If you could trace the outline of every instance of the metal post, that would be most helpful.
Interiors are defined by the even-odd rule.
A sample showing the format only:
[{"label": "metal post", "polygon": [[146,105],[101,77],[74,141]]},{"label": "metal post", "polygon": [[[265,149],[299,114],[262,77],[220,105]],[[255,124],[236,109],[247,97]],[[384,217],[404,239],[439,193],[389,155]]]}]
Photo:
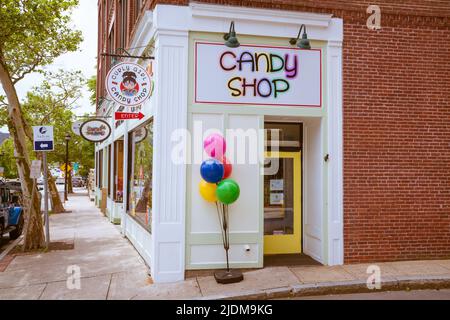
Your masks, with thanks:
[{"label": "metal post", "polygon": [[45,226],[46,228],[46,247],[49,248],[50,239],[49,224],[48,202],[48,182],[47,161],[47,156],[46,152],[43,152],[43,156],[44,176],[44,202],[45,200],[44,207]]},{"label": "metal post", "polygon": [[68,199],[68,151],[68,144],[69,142],[66,138],[66,148],[65,165],[65,178],[64,195],[64,200],[67,201]]}]

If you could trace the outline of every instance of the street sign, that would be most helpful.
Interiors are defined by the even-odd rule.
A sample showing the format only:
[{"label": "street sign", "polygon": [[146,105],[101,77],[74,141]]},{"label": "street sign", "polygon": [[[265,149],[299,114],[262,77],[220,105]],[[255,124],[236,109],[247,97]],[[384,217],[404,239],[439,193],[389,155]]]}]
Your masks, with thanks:
[{"label": "street sign", "polygon": [[80,135],[80,128],[83,123],[82,121],[77,121],[72,124],[72,130],[74,134],[79,135]]},{"label": "street sign", "polygon": [[74,162],[73,164],[73,168],[75,172],[78,172],[79,168],[79,163],[78,162]]},{"label": "street sign", "polygon": [[30,178],[34,179],[38,179],[40,177],[41,173],[41,161],[39,160],[33,160],[31,165],[30,172]]},{"label": "street sign", "polygon": [[115,120],[125,120],[138,119],[140,120],[145,117],[143,116],[145,115],[140,112],[138,113],[122,112],[115,112]]},{"label": "street sign", "polygon": [[34,151],[53,151],[54,149],[53,144],[54,146],[53,127],[54,126],[33,126]]},{"label": "street sign", "polygon": [[[66,169],[66,165],[64,162],[60,167],[60,168],[64,173]],[[69,164],[68,167],[67,171],[71,171],[72,169],[72,168]]]}]

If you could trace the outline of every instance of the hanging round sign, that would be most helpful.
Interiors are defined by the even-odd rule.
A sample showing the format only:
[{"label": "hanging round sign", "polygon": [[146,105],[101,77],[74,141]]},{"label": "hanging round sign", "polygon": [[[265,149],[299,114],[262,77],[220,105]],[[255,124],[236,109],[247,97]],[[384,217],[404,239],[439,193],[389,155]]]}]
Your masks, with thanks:
[{"label": "hanging round sign", "polygon": [[151,96],[152,90],[152,84],[151,77],[143,67],[137,64],[131,63],[121,63],[112,67],[108,73],[106,80],[106,86],[108,93],[114,101],[123,106],[135,106],[143,103]]},{"label": "hanging round sign", "polygon": [[142,127],[138,129],[134,132],[134,137],[133,141],[134,143],[138,143],[146,139],[148,134],[148,129],[147,131],[146,127]]},{"label": "hanging round sign", "polygon": [[79,135],[80,135],[80,128],[83,122],[81,121],[77,121],[73,123],[72,124],[72,130],[74,134]]},{"label": "hanging round sign", "polygon": [[97,119],[86,120],[81,126],[80,129],[80,135],[86,140],[92,142],[101,142],[105,140],[110,136],[111,132],[111,128],[107,122],[103,120]]}]

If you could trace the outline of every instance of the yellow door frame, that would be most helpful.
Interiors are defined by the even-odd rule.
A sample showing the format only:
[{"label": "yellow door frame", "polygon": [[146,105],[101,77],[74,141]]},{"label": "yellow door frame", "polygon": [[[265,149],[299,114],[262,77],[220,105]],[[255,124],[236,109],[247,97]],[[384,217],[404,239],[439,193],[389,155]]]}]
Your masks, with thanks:
[{"label": "yellow door frame", "polygon": [[293,182],[294,188],[293,192],[294,226],[294,233],[287,235],[264,235],[264,254],[288,254],[301,253],[301,186],[301,151],[295,152],[265,152],[265,158],[274,158],[285,159],[283,158],[293,159],[294,165],[294,173]]}]

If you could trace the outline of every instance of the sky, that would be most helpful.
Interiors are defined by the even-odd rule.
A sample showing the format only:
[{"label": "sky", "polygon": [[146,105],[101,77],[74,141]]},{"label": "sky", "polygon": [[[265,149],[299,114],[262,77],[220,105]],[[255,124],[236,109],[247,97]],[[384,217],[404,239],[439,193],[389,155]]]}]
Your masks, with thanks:
[{"label": "sky", "polygon": [[[76,29],[81,31],[83,35],[83,40],[78,51],[65,54],[57,58],[52,64],[43,69],[55,71],[59,69],[70,70],[80,70],[87,79],[96,74],[97,38],[97,1],[93,0],[79,0],[79,6],[72,11],[72,26]],[[38,74],[30,74],[22,80],[17,83],[16,88],[20,101],[24,98],[27,92],[34,86],[38,85],[42,79],[42,76]],[[86,87],[83,91],[82,98],[78,100],[75,113],[79,115],[89,112],[91,113],[95,111],[95,106],[90,104],[89,99],[90,94]],[[8,132],[7,127],[0,128],[0,132]],[[0,92],[2,90],[0,85]]]}]

